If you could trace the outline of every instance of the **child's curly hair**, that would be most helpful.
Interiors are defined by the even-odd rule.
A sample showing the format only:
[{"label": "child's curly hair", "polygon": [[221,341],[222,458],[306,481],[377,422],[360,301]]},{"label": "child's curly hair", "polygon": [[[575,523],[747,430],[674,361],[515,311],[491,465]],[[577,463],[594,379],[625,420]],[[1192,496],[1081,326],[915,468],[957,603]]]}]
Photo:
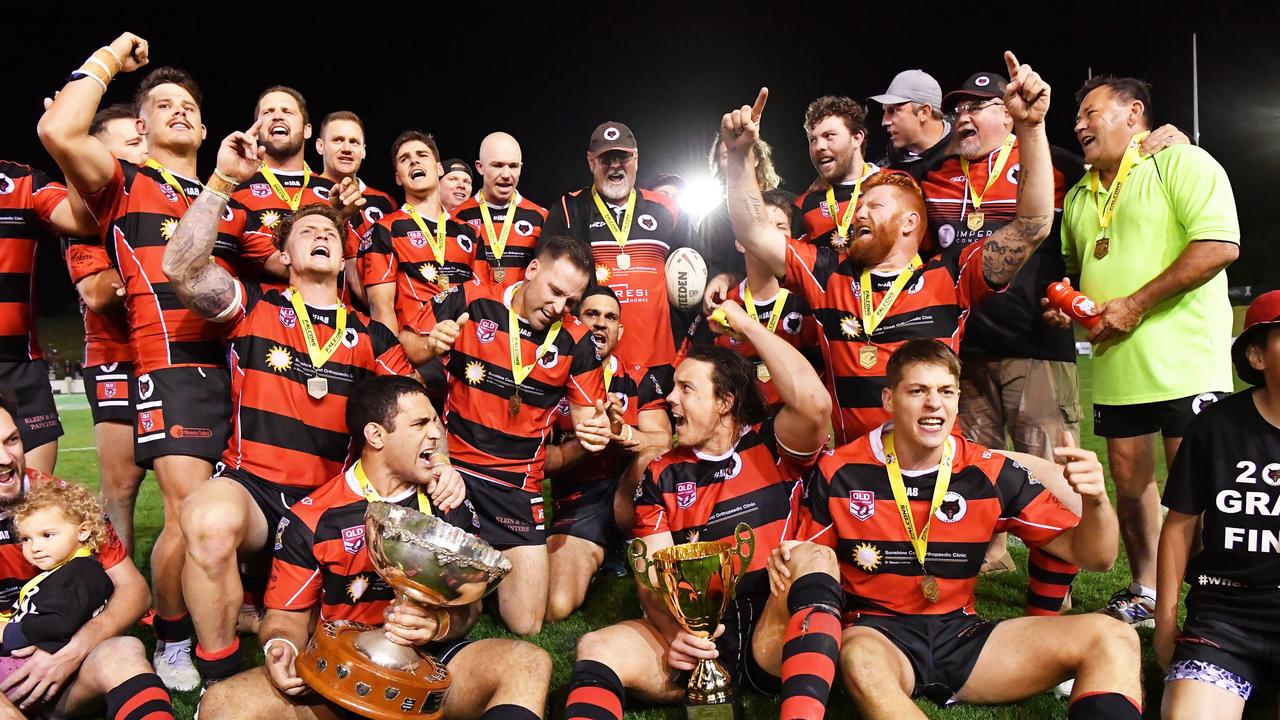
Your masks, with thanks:
[{"label": "child's curly hair", "polygon": [[39,485],[28,492],[23,500],[13,512],[14,521],[20,525],[24,518],[37,511],[49,508],[58,508],[67,520],[74,524],[88,523],[90,534],[85,544],[92,551],[96,553],[107,541],[107,528],[102,509],[98,499],[83,487],[76,483],[58,481]]}]

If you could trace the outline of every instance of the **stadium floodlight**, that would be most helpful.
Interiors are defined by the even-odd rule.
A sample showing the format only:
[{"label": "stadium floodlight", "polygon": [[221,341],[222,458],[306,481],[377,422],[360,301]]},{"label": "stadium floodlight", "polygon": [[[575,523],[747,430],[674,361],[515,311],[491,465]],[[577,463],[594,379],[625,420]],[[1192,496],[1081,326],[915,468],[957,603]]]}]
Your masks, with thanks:
[{"label": "stadium floodlight", "polygon": [[684,211],[692,216],[695,222],[699,221],[712,211],[722,202],[724,195],[720,183],[705,174],[697,175],[691,174],[685,176],[687,180],[686,185],[679,197],[679,204]]}]

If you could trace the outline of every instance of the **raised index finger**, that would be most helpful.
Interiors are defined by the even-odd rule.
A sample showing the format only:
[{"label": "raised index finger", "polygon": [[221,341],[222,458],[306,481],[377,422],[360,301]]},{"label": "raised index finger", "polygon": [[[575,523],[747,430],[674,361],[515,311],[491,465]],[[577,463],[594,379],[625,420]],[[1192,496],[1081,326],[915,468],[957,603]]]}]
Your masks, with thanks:
[{"label": "raised index finger", "polygon": [[1004,57],[1006,64],[1009,77],[1011,82],[1016,79],[1020,68],[1020,64],[1015,55],[1010,51],[1004,51]]},{"label": "raised index finger", "polygon": [[762,87],[759,92],[756,100],[752,108],[752,120],[757,122],[761,118],[767,102],[769,92],[767,87]]},{"label": "raised index finger", "polygon": [[255,120],[254,124],[245,132],[250,136],[256,140],[258,138],[260,127],[263,121],[261,116]]}]

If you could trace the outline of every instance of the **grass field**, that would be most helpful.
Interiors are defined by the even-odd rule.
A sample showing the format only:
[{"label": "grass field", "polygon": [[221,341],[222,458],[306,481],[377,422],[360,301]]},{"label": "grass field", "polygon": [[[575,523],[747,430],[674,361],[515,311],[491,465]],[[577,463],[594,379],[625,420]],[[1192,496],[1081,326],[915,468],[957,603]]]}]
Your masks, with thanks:
[{"label": "grass field", "polygon": [[[555,664],[547,718],[561,718],[577,637],[622,618],[640,616],[632,579],[599,576],[584,607],[564,622],[549,625],[531,640],[551,653]],[[82,397],[70,397],[60,403],[66,435],[60,445],[58,474],[96,488],[98,483],[90,416]],[[1046,693],[1020,704],[996,707],[961,706],[943,709],[925,700],[918,703],[929,717],[962,720],[993,718],[1015,720],[1066,717],[1066,703]],[[986,617],[1001,618],[1021,615],[1026,583],[1024,549],[1012,548],[1022,571],[983,579],[978,585],[978,611]],[[1129,581],[1123,552],[1112,573],[1081,573],[1072,590],[1076,613],[1099,608],[1114,590]],[[150,476],[143,486],[137,514],[138,546],[134,559],[146,574],[149,551],[162,519],[159,494]],[[1142,630],[1146,717],[1159,718],[1159,702],[1162,690],[1160,674],[1150,650],[1150,631]],[[1083,358],[1080,364],[1081,397],[1085,400],[1082,432],[1084,445],[1105,458],[1103,441],[1093,436],[1089,381],[1090,360]],[[681,708],[649,708],[632,705],[625,717],[635,720],[683,720]],[[746,714],[750,719],[777,717],[777,701],[749,694],[746,698]],[[496,608],[490,606],[471,637],[509,637],[496,615]],[[827,718],[848,718],[858,716],[840,690],[834,691]],[[1253,702],[1246,716],[1250,718],[1275,718],[1274,703]],[[192,717],[195,692],[174,698],[181,718]],[[150,633],[138,634],[150,644]],[[1163,484],[1163,461],[1159,475]],[[245,642],[250,649],[257,643]]]}]

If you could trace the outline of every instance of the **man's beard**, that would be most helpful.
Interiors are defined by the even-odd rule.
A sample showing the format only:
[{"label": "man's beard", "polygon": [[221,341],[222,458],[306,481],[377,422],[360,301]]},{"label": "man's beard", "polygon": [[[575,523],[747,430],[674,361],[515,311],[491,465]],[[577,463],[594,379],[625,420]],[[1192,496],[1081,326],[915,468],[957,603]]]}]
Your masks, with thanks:
[{"label": "man's beard", "polygon": [[871,236],[867,238],[857,239],[852,242],[847,254],[849,259],[855,267],[866,268],[874,267],[890,254],[894,246],[894,239],[892,231],[887,227],[871,224]]},{"label": "man's beard", "polygon": [[612,184],[605,182],[603,187],[598,187],[597,190],[604,199],[617,203],[626,202],[629,198],[632,187],[631,183],[625,183],[623,187],[618,187]]},{"label": "man's beard", "polygon": [[274,160],[280,161],[290,159],[301,152],[306,140],[300,135],[295,137],[291,136],[284,140],[277,141],[272,138],[260,139],[260,144],[265,148],[266,154]]},{"label": "man's beard", "polygon": [[852,152],[846,157],[841,157],[837,156],[835,163],[829,167],[830,176],[824,175],[822,179],[831,184],[841,183],[850,174],[853,164]]}]

